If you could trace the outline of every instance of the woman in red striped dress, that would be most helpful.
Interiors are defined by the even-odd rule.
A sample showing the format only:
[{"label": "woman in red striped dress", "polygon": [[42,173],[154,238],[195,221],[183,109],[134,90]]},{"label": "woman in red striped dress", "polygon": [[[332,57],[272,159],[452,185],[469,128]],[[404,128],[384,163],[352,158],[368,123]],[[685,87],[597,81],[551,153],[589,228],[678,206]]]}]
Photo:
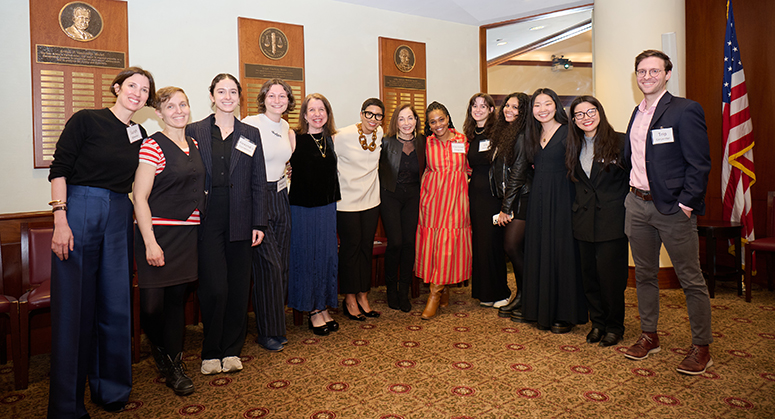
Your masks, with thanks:
[{"label": "woman in red striped dress", "polygon": [[459,283],[471,278],[472,251],[467,178],[470,170],[467,159],[468,144],[465,135],[454,130],[448,110],[440,103],[432,102],[426,111],[426,169],[422,179],[419,221],[416,244],[416,275],[430,285],[430,295],[421,318],[426,320],[435,316],[439,306],[447,306],[449,294],[446,285]]}]

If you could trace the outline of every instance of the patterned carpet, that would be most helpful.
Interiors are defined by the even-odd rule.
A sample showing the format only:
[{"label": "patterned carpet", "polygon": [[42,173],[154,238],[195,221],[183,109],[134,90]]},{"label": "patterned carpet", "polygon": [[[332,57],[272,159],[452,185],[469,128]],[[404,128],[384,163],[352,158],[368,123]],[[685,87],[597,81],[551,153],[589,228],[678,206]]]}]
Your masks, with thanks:
[{"label": "patterned carpet", "polygon": [[[414,312],[407,314],[387,308],[384,287],[372,291],[373,306],[384,315],[363,323],[349,321],[335,311],[341,330],[327,337],[316,337],[305,327],[290,326],[286,350],[270,354],[254,344],[255,330],[250,331],[243,353],[243,372],[205,377],[198,372],[201,326],[187,327],[186,360],[197,391],[188,397],[176,397],[157,376],[146,341],[142,361],[134,366],[134,388],[125,412],[110,415],[91,404],[87,406],[93,418],[327,418],[514,418],[519,417],[604,418],[774,418],[775,411],[775,294],[755,286],[752,303],[745,303],[730,284],[722,284],[712,302],[715,343],[711,347],[715,364],[703,376],[687,377],[674,371],[690,342],[688,319],[681,290],[662,291],[660,335],[663,350],[643,361],[629,361],[620,354],[639,334],[635,289],[627,288],[626,340],[621,345],[606,349],[583,342],[590,325],[580,326],[567,335],[556,335],[498,317],[495,309],[481,307],[470,296],[470,288],[453,288],[451,303],[435,320],[423,321],[419,318],[428,290],[414,301]],[[33,356],[29,390],[14,391],[11,365],[0,366],[0,418],[44,418],[48,391],[48,355]]]}]

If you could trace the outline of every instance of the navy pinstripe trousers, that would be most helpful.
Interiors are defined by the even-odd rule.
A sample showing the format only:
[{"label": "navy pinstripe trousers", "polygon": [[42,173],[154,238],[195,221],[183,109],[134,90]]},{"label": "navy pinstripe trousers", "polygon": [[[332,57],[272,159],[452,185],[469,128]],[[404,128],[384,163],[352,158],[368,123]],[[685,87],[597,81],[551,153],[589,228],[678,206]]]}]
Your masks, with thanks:
[{"label": "navy pinstripe trousers", "polygon": [[285,302],[288,290],[291,219],[287,188],[277,191],[277,182],[267,182],[267,198],[268,226],[262,243],[253,249],[253,307],[256,319],[258,336],[281,336],[286,334],[285,309]]}]

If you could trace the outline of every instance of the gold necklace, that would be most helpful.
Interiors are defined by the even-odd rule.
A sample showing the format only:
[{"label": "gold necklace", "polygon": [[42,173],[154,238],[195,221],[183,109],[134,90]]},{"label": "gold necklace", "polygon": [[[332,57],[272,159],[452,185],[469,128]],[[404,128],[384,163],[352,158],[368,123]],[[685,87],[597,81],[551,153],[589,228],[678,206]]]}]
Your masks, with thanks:
[{"label": "gold necklace", "polygon": [[484,133],[486,127],[482,127],[481,130],[482,131],[479,131],[479,127],[475,127],[475,134],[479,135]]},{"label": "gold necklace", "polygon": [[318,148],[323,158],[327,157],[326,156],[325,151],[326,153],[326,142],[322,133],[321,134],[321,138],[319,139],[315,138],[313,134],[310,133],[310,135],[314,141]]},{"label": "gold necklace", "polygon": [[359,141],[363,150],[367,150],[373,152],[376,148],[376,139],[377,141],[376,128],[372,133],[372,139],[371,144],[367,144],[366,135],[363,133],[361,123],[356,124],[359,135]]}]

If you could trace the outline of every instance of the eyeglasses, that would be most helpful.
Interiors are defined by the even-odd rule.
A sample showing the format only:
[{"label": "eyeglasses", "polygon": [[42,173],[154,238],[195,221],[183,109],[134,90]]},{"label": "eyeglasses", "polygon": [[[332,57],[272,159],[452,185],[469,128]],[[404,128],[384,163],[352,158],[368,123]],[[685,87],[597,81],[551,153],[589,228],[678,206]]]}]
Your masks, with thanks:
[{"label": "eyeglasses", "polygon": [[590,118],[594,118],[597,114],[597,109],[595,108],[591,108],[584,112],[578,112],[574,113],[574,118],[579,121],[583,120],[585,115]]},{"label": "eyeglasses", "polygon": [[374,119],[377,121],[382,121],[384,117],[384,114],[381,114],[373,113],[369,111],[364,111],[362,112],[366,119]]},{"label": "eyeglasses", "polygon": [[655,77],[659,75],[663,70],[659,69],[651,69],[649,70],[641,69],[636,71],[636,75],[640,78],[644,78],[648,72],[649,77]]}]

